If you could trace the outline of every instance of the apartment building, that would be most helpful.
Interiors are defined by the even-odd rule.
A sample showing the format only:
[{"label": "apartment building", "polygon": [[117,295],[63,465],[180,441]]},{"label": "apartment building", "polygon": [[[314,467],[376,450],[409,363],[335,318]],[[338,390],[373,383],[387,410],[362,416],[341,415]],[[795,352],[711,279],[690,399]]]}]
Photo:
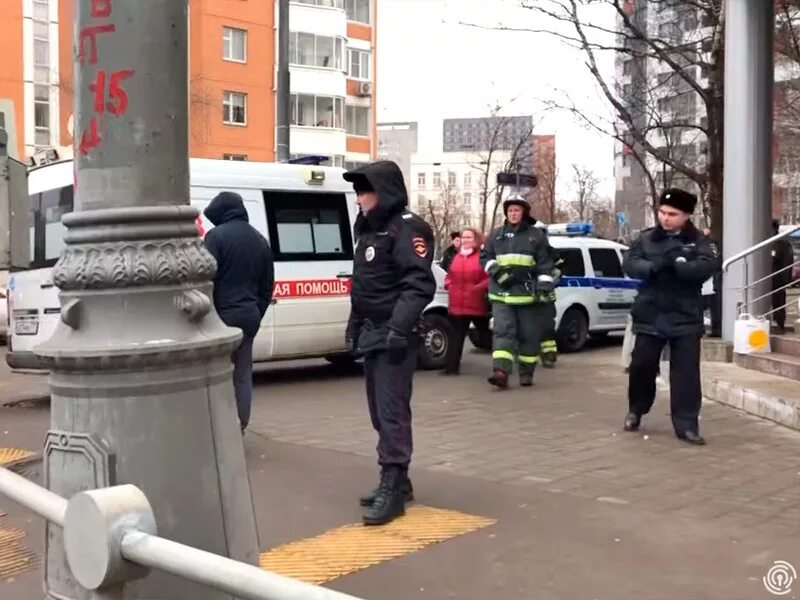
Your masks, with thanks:
[{"label": "apartment building", "polygon": [[418,150],[418,122],[393,122],[389,123],[378,123],[377,127],[378,143],[378,159],[391,160],[397,163],[403,173],[404,178],[407,189],[411,190],[411,158]]},{"label": "apartment building", "polygon": [[[195,157],[263,161],[275,160],[276,71],[278,14],[276,0],[189,0],[190,154]],[[367,162],[377,154],[375,85],[377,0],[293,0],[290,4],[290,51],[292,119],[290,150],[292,156],[329,156],[328,165],[351,166]],[[72,34],[75,0],[5,0],[0,32],[0,123],[10,134],[12,150],[20,160],[54,149],[62,156],[72,155],[73,57]]]}]

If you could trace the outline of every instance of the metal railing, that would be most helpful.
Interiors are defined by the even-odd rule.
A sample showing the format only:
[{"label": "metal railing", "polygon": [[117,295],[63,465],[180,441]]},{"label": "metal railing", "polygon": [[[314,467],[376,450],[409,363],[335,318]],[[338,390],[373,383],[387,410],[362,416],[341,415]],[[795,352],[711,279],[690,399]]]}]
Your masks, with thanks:
[{"label": "metal railing", "polygon": [[[800,225],[796,225],[791,228],[777,234],[736,254],[723,262],[721,271],[726,272],[731,265],[743,260],[744,280],[741,289],[743,299],[738,308],[738,314],[751,312],[751,306],[760,301],[770,297],[774,294],[791,287],[797,283],[793,281],[750,300],[749,296],[754,287],[770,280],[775,276],[787,270],[791,270],[796,266],[800,265],[800,261],[796,261],[792,264],[752,282],[749,281],[749,264],[747,260],[751,255],[760,250],[767,248],[774,243],[790,236],[800,230]],[[770,310],[762,313],[758,316],[765,318],[789,306],[793,301],[788,301],[780,307],[774,307]]]},{"label": "metal railing", "polygon": [[[296,580],[218,555],[156,536],[154,515],[145,495],[136,486],[124,485],[78,493],[68,500],[0,466],[0,492],[53,524],[63,528],[67,559],[75,581],[88,590],[119,589],[125,582],[145,576],[150,568],[158,570],[249,600],[361,600],[356,597]],[[146,568],[131,570],[134,565]],[[96,559],[90,562],[87,557]]]}]

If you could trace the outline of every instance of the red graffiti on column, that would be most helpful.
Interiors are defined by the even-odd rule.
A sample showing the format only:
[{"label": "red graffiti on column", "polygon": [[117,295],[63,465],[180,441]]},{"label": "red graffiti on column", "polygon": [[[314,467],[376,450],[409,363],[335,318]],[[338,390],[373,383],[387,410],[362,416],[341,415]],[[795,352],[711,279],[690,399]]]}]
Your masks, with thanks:
[{"label": "red graffiti on column", "polygon": [[112,0],[91,0],[91,16],[95,18],[105,18],[110,16],[112,11]]},{"label": "red graffiti on column", "polygon": [[[96,72],[94,81],[88,87],[94,98],[93,107],[94,114],[90,120],[88,129],[81,134],[78,149],[81,155],[86,156],[103,142],[100,133],[102,116],[107,112],[114,116],[123,116],[128,108],[128,95],[121,83],[135,73],[132,69],[123,69],[114,71],[109,74],[104,68]],[[78,57],[81,64],[87,64],[86,43],[88,39],[88,64],[96,64],[99,57],[98,36],[116,32],[115,25],[111,23],[88,25],[81,29],[79,36],[79,48]],[[92,18],[106,18],[112,15],[112,0],[89,0],[91,4],[90,14]],[[108,80],[108,93],[106,91]]]}]

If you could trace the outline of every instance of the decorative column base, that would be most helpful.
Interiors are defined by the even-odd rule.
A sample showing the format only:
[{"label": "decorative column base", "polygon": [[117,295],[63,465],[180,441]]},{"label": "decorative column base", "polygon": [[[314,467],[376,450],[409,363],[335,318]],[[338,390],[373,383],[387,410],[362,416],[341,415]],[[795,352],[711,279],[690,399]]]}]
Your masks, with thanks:
[{"label": "decorative column base", "polygon": [[[48,489],[65,497],[93,488],[130,483],[140,488],[152,503],[159,535],[192,546],[257,565],[258,546],[254,513],[233,391],[231,355],[241,338],[241,332],[224,326],[212,306],[210,281],[217,267],[195,232],[196,209],[185,206],[115,209],[75,213],[65,216],[67,249],[54,270],[54,283],[61,289],[62,321],[52,338],[36,350],[51,372],[51,427],[45,465]],[[124,598],[215,600],[230,596],[153,571],[144,579],[125,585]],[[62,600],[87,600],[92,597],[75,582],[67,566],[62,534],[57,528],[47,528],[45,587],[50,597]]]}]

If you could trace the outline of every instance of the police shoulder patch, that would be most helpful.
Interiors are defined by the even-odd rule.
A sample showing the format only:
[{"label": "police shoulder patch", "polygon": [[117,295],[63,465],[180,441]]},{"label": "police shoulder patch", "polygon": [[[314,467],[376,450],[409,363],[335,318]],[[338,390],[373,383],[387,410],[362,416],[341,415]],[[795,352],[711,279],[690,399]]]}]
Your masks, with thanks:
[{"label": "police shoulder patch", "polygon": [[425,258],[427,256],[428,250],[427,244],[422,236],[415,236],[412,240],[412,244],[415,254],[421,258]]}]

